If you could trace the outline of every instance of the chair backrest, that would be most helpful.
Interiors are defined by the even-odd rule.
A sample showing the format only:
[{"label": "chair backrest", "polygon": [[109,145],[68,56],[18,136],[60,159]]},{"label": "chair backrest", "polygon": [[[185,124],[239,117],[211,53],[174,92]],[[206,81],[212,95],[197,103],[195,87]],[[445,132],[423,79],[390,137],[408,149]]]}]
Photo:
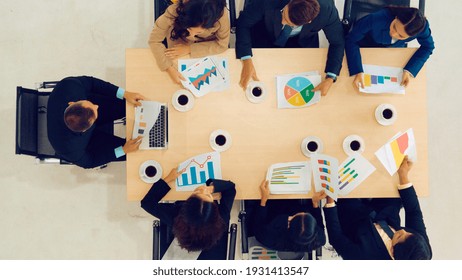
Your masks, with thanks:
[{"label": "chair backrest", "polygon": [[173,4],[173,2],[169,0],[154,0],[154,21],[157,20],[158,17],[163,14],[169,5]]},{"label": "chair backrest", "polygon": [[[344,27],[345,34],[348,34],[354,22],[367,15],[376,12],[384,7],[392,5],[403,6],[410,7],[410,0],[345,0],[344,7],[344,11],[342,23]],[[419,8],[424,14],[425,4],[425,0],[419,0]]]},{"label": "chair backrest", "polygon": [[47,132],[47,103],[50,92],[41,92],[33,89],[29,89],[21,87],[17,87],[16,112],[16,154],[24,154],[36,157],[40,159],[49,158],[58,158],[48,139]]}]

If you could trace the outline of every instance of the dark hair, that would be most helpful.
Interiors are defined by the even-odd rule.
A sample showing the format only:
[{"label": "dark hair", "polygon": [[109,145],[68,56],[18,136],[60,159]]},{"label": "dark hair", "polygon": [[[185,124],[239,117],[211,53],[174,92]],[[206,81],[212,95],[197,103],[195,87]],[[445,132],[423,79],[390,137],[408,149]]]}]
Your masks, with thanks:
[{"label": "dark hair", "polygon": [[206,250],[212,248],[218,241],[226,230],[226,224],[219,214],[218,207],[214,202],[206,202],[194,195],[191,195],[183,204],[176,218],[175,218],[172,231],[174,235],[177,239],[181,247],[189,251],[193,251]]},{"label": "dark hair", "polygon": [[284,229],[276,239],[275,249],[283,251],[288,251],[303,252],[310,251],[319,247],[323,245],[318,235],[318,230],[316,221],[312,215],[308,213],[304,213],[295,216],[289,223],[289,228]]},{"label": "dark hair", "polygon": [[393,249],[393,255],[396,260],[430,260],[432,256],[431,250],[427,242],[424,237],[417,233],[413,233],[409,237],[402,242],[395,245]]},{"label": "dark hair", "polygon": [[177,16],[174,21],[173,28],[171,32],[171,39],[174,40],[181,39],[186,41],[186,37],[190,35],[187,28],[193,27],[212,28],[218,20],[222,17],[226,4],[226,0],[179,0],[178,6],[176,10]]},{"label": "dark hair", "polygon": [[426,23],[426,19],[419,9],[411,7],[390,6],[388,9],[392,15],[398,19],[405,27],[406,33],[411,37],[416,35],[423,31],[425,27]]},{"label": "dark hair", "polygon": [[67,127],[74,132],[83,132],[92,126],[95,116],[94,111],[90,108],[84,107],[79,103],[77,102],[72,104],[67,107],[64,113],[64,121]]},{"label": "dark hair", "polygon": [[288,3],[289,13],[289,18],[291,22],[298,26],[306,24],[313,20],[319,14],[320,8],[319,4],[317,0],[293,0]]}]

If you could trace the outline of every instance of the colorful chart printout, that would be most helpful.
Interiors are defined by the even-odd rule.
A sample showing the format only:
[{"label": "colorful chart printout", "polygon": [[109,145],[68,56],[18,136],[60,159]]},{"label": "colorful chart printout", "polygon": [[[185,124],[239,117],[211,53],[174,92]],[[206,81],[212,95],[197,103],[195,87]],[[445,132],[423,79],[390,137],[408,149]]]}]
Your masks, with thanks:
[{"label": "colorful chart printout", "polygon": [[364,88],[360,88],[360,92],[376,94],[384,93],[401,94],[405,94],[405,88],[400,85],[402,77],[403,72],[402,68],[391,67],[371,65],[363,65],[364,72],[363,77],[364,84]]},{"label": "colorful chart printout", "polygon": [[213,153],[202,154],[189,159],[179,165],[178,171],[182,174],[177,178],[176,183],[176,187],[177,191],[192,191],[197,187],[205,184],[208,179],[222,179],[221,171],[220,154],[217,152],[211,152]]},{"label": "colorful chart printout", "polygon": [[368,161],[362,156],[358,153],[354,153],[353,155],[349,157],[341,164],[339,168],[338,184],[339,194],[343,196],[347,195],[354,189],[359,186],[359,184],[372,174],[376,168]]},{"label": "colorful chart printout", "polygon": [[195,96],[199,97],[203,96],[221,86],[226,82],[226,77],[222,66],[220,66],[220,62],[215,60],[211,57],[206,57],[191,65],[181,72],[186,81],[181,81],[184,87],[192,92]]},{"label": "colorful chart printout", "polygon": [[267,180],[269,181],[269,185],[270,193],[275,194],[298,194],[302,193],[307,194],[310,190],[311,179],[310,175],[311,175],[309,162],[306,161],[302,162],[294,162],[274,164],[268,169],[267,176]]},{"label": "colorful chart printout", "polygon": [[417,160],[417,154],[415,140],[413,130],[412,128],[403,133],[400,132],[396,135],[383,146],[375,153],[377,157],[381,162],[384,166],[390,175],[393,175],[399,168],[405,156],[407,155],[409,159],[413,162]]},{"label": "colorful chart printout", "polygon": [[337,182],[338,174],[338,160],[330,156],[325,155],[321,154],[316,154],[311,156],[311,163],[313,172],[313,176],[315,187],[315,191],[318,192],[324,190],[326,194],[335,200],[337,200],[338,196],[338,186]]},{"label": "colorful chart printout", "polygon": [[297,74],[277,76],[277,84],[278,104],[278,108],[300,108],[309,106],[320,101],[320,92],[314,92],[313,89],[320,83],[321,79],[320,75],[301,75],[305,73]]},{"label": "colorful chart printout", "polygon": [[[210,57],[215,63],[219,72],[223,75],[225,79],[224,83],[216,86],[213,90],[214,91],[223,91],[229,89],[230,85],[230,76],[227,58],[215,56],[210,56]],[[178,70],[180,73],[184,71],[189,67],[201,61],[201,59],[182,59],[178,61]],[[200,91],[202,85],[198,87],[195,88]]]}]

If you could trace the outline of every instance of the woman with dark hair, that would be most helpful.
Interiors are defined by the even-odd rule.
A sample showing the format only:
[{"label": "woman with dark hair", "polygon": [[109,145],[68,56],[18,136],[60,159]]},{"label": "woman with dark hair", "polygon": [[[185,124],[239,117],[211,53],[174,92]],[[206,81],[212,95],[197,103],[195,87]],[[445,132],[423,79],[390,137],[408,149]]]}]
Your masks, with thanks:
[{"label": "woman with dark hair", "polygon": [[[164,14],[157,19],[149,39],[149,44],[158,66],[163,71],[167,71],[173,81],[179,84],[183,78],[174,65],[173,61],[179,57],[190,54],[191,57],[202,57],[222,53],[228,48],[230,31],[230,24],[228,14],[226,11],[226,0],[179,0],[178,3],[170,5],[166,10]],[[163,43],[164,39],[167,39],[167,49]]]},{"label": "woman with dark hair", "polygon": [[416,39],[420,45],[419,49],[415,52],[404,68],[401,85],[406,86],[409,84],[411,78],[416,77],[418,73],[434,50],[434,43],[429,26],[428,22],[421,12],[417,8],[405,7],[387,7],[377,12],[368,15],[355,22],[352,29],[346,38],[345,46],[346,54],[350,76],[355,76],[353,84],[356,88],[364,88],[363,71],[360,51],[360,47],[405,47],[406,43]]},{"label": "woman with dark hair", "polygon": [[273,200],[268,202],[270,194],[268,185],[268,181],[263,181],[260,186],[261,198],[260,203],[255,210],[252,221],[251,221],[255,238],[267,248],[280,251],[285,251],[306,252],[311,251],[324,245],[326,240],[322,215],[319,206],[311,203],[307,200]]},{"label": "woman with dark hair", "polygon": [[[172,231],[181,248],[191,251],[202,251],[198,258],[201,259],[226,259],[227,241],[227,228],[229,223],[231,210],[236,192],[234,183],[230,181],[211,179],[207,180],[206,186],[201,186],[195,189],[191,195],[186,201],[182,202],[177,201],[174,205],[163,203],[159,203],[162,199],[170,190],[168,183],[173,182],[179,175],[177,169],[173,169],[166,177],[153,184],[153,185],[141,202],[141,207],[148,212],[158,218],[167,225],[172,227]],[[219,206],[214,199],[213,193],[222,193]]]}]

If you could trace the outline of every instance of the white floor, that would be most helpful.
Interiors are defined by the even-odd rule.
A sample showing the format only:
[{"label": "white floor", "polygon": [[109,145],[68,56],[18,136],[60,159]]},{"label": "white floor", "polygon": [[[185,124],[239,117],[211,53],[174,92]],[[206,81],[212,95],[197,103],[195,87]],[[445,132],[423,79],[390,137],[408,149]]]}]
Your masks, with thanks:
[{"label": "white floor", "polygon": [[[125,163],[111,163],[108,168],[97,171],[87,171],[74,166],[36,165],[31,157],[14,155],[15,107],[15,89],[17,85],[33,87],[35,82],[60,79],[70,75],[92,75],[124,87],[124,49],[129,48],[146,48],[148,36],[152,26],[153,3],[149,0],[114,1],[110,0],[48,0],[44,1],[22,0],[1,0],[0,5],[0,81],[3,89],[0,94],[0,116],[3,135],[0,139],[0,259],[151,259],[151,226],[153,218],[139,207],[139,203],[126,201],[125,186]],[[462,246],[460,238],[462,216],[457,209],[462,190],[460,183],[462,179],[462,123],[460,113],[462,95],[457,81],[462,75],[460,50],[462,43],[458,29],[462,2],[457,0],[427,1],[426,14],[429,19],[436,44],[436,50],[427,64],[428,88],[430,184],[431,195],[421,201],[435,259],[462,259]]]}]

